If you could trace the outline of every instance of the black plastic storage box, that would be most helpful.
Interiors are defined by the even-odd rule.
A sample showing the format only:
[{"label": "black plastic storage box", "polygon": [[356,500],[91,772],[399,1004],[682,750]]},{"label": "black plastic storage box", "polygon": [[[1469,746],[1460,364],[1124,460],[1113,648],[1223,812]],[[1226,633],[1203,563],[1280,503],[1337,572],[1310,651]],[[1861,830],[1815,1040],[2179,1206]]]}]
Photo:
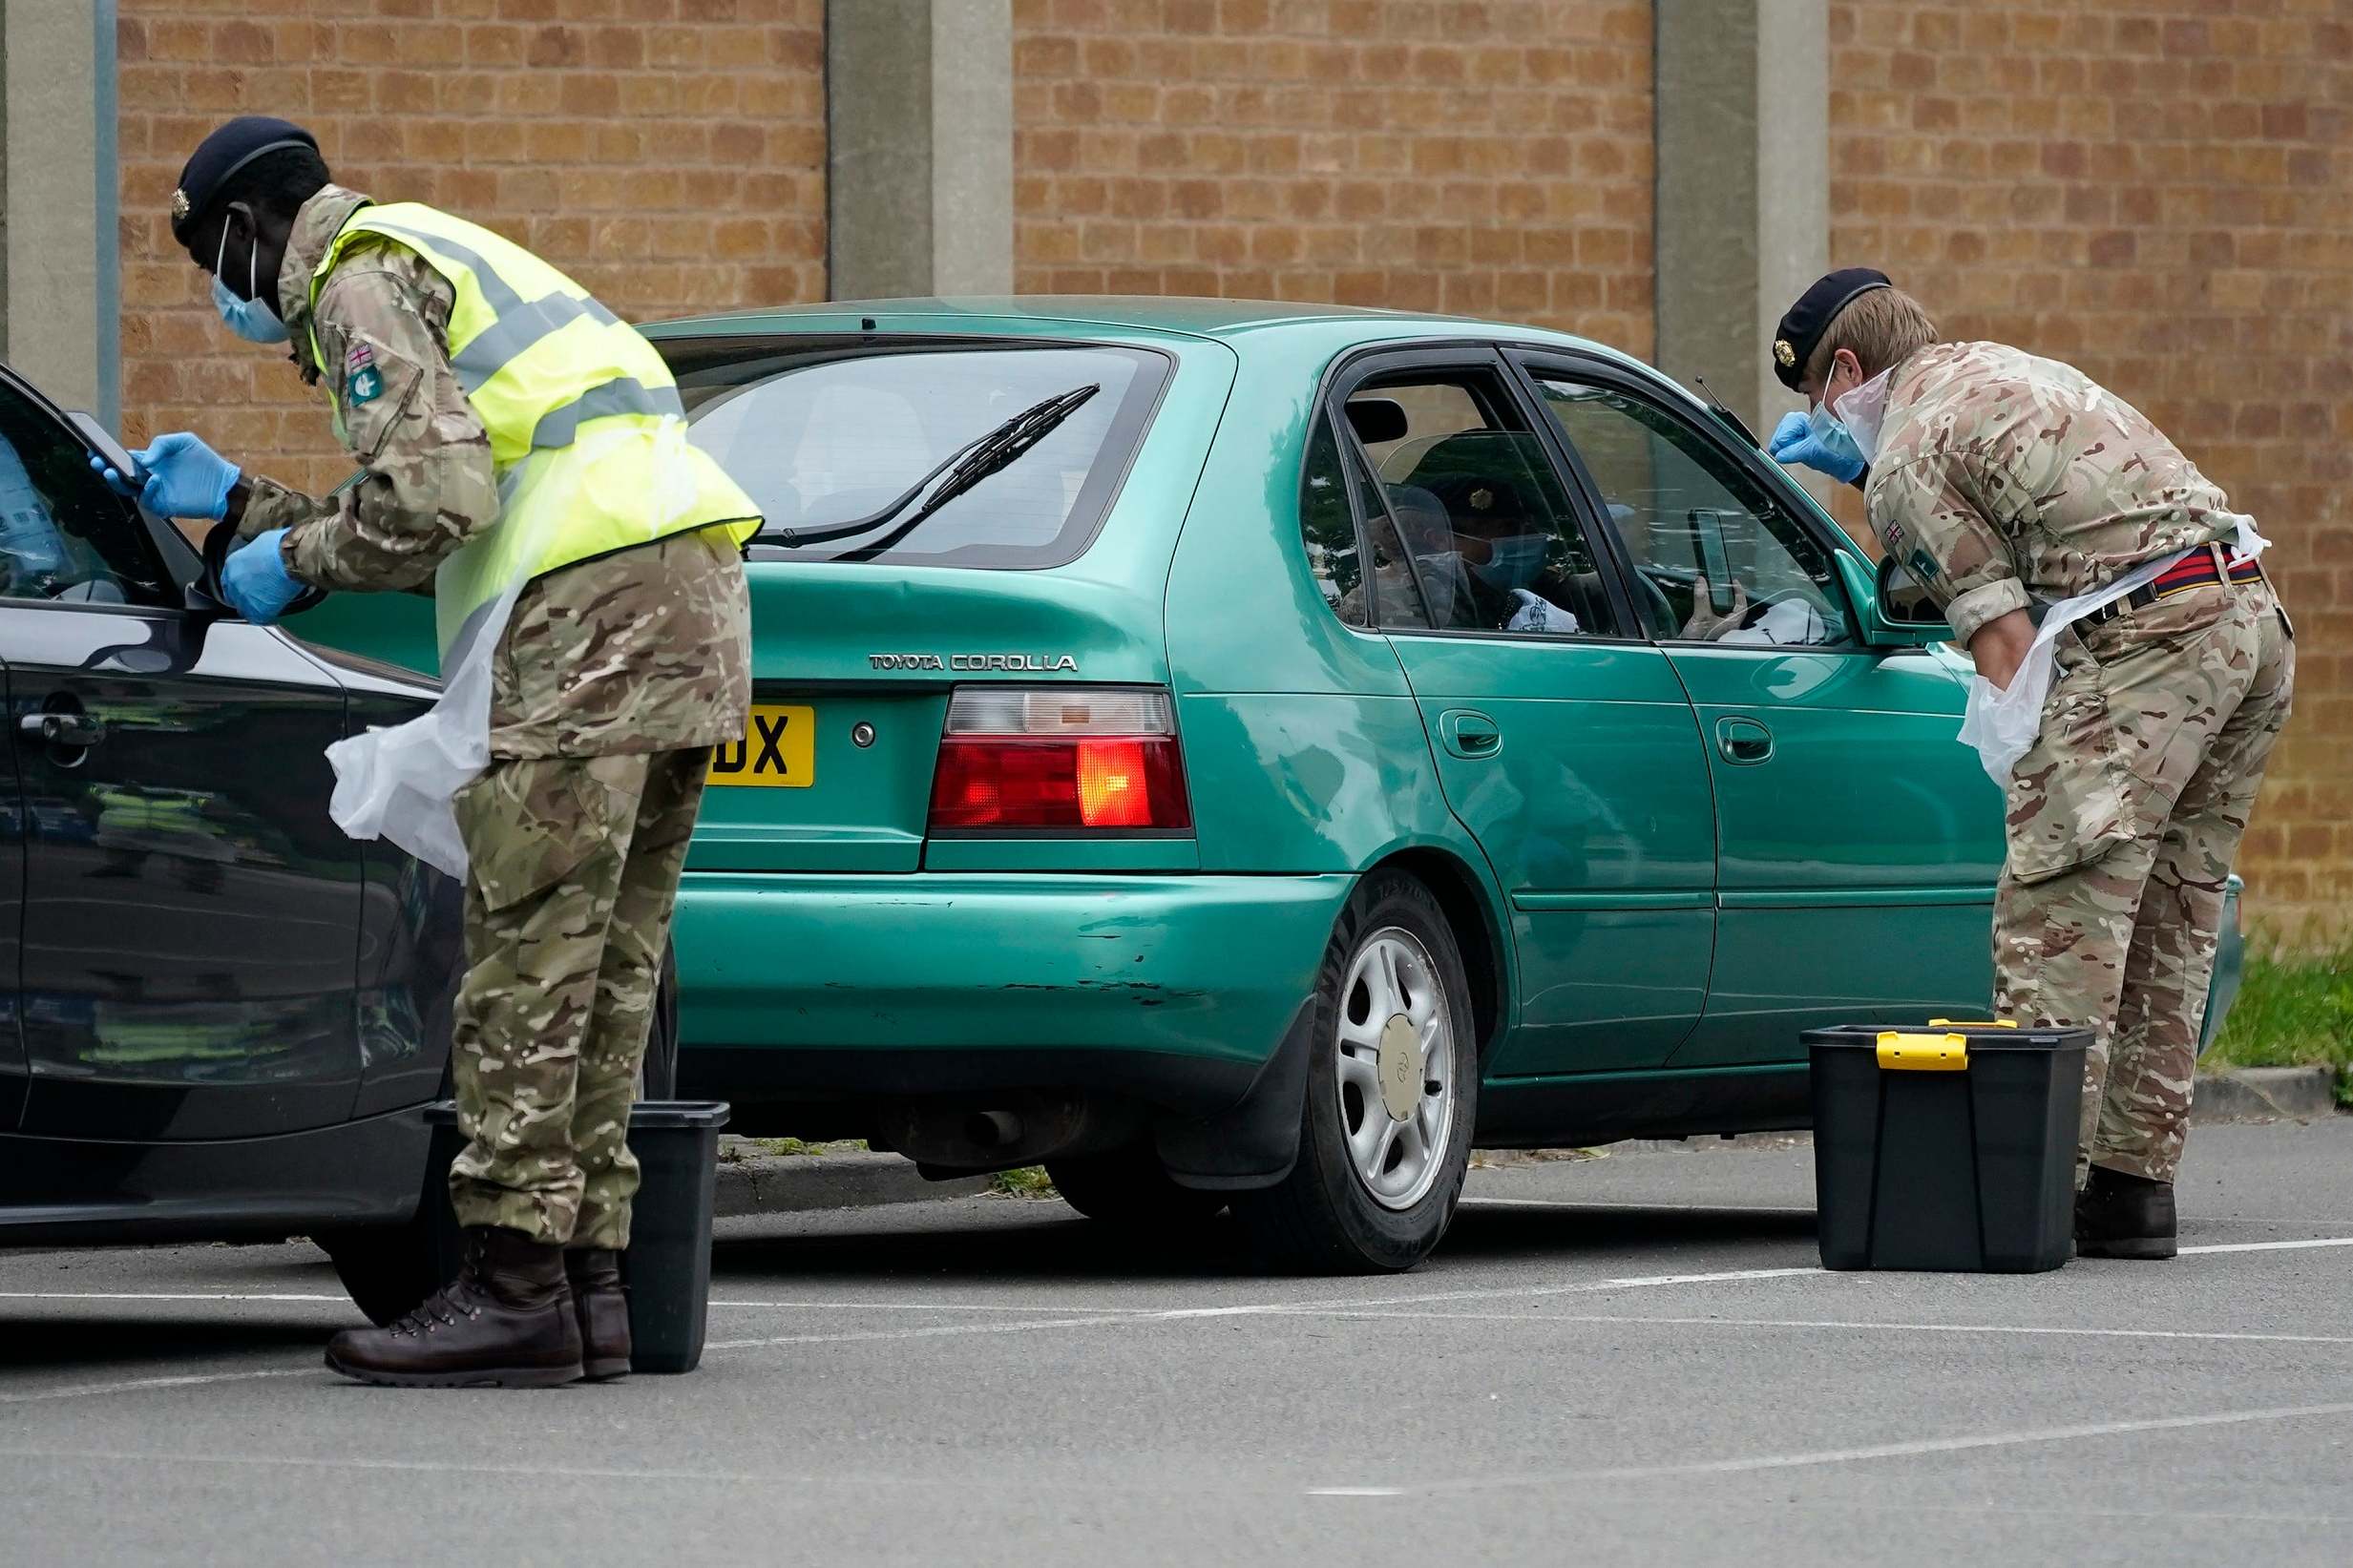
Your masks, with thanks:
[{"label": "black plastic storage box", "polygon": [[2007,1025],[1934,1020],[1924,1032],[1855,1024],[1808,1033],[1820,1254],[1825,1268],[2028,1272],[2057,1268],[2071,1256],[2074,1161],[2085,1059],[2092,1035],[2082,1029],[2028,1030]]},{"label": "black plastic storage box", "polygon": [[[628,1295],[634,1372],[681,1373],[695,1369],[705,1343],[718,1138],[730,1114],[725,1101],[640,1101],[632,1109],[628,1142],[641,1166],[641,1185],[632,1204],[631,1244],[623,1256],[623,1274]],[[427,1120],[433,1130],[428,1185],[442,1280],[453,1277],[462,1260],[462,1237],[447,1194],[447,1172],[463,1144],[457,1131],[454,1104],[444,1102],[427,1108]]]}]

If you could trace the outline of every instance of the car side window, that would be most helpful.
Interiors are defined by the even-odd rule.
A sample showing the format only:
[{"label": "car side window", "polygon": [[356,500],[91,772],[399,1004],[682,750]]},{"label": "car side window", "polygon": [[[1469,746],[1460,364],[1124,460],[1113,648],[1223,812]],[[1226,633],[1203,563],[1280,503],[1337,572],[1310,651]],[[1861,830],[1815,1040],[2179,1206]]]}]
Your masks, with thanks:
[{"label": "car side window", "polygon": [[[1359,487],[1376,544],[1376,600],[1381,625],[1397,629],[1431,629],[1533,636],[1613,635],[1619,630],[1597,558],[1536,435],[1527,428],[1499,376],[1485,370],[1418,370],[1371,378],[1351,392],[1345,408],[1363,464]],[[1395,551],[1394,564],[1383,565],[1384,542]]]},{"label": "car side window", "polygon": [[1731,645],[1853,646],[1855,639],[1830,552],[1706,435],[1663,408],[1610,388],[1540,375],[1538,383],[1546,407],[1596,486],[1634,567],[1637,607],[1651,637],[1666,640],[1704,640]]},{"label": "car side window", "polygon": [[102,604],[162,604],[172,602],[162,563],[135,509],[90,470],[87,449],[45,410],[11,387],[0,383],[0,597]]}]

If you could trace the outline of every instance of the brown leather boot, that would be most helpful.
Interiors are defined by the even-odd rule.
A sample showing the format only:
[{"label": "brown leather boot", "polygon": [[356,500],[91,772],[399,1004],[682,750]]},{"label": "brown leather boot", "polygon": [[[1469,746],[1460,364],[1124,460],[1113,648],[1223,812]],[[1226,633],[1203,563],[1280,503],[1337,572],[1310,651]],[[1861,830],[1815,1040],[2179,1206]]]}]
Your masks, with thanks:
[{"label": "brown leather boot", "polygon": [[2093,1166],[2076,1202],[2074,1229],[2077,1251],[2083,1257],[2144,1260],[2169,1260],[2177,1254],[2177,1221],[2173,1184]]},{"label": "brown leather boot", "polygon": [[326,1364],[339,1373],[371,1383],[403,1387],[555,1387],[578,1380],[583,1374],[581,1339],[560,1247],[502,1227],[472,1226],[466,1228],[466,1254],[458,1277],[388,1328],[346,1330],[329,1341]]},{"label": "brown leather boot", "polygon": [[620,1277],[620,1253],[613,1248],[567,1248],[563,1261],[574,1298],[583,1348],[584,1376],[591,1381],[620,1380],[629,1374],[631,1358],[631,1340],[626,1292]]}]

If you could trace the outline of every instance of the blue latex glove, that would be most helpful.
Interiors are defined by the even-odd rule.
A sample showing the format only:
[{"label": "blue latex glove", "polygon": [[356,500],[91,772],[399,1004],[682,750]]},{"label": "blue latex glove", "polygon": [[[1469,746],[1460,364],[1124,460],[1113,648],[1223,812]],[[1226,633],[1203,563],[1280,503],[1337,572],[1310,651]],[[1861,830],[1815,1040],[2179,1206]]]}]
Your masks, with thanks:
[{"label": "blue latex glove", "polygon": [[[195,434],[178,431],[160,436],[149,447],[132,453],[148,474],[138,496],[142,504],[158,515],[220,521],[223,516],[229,491],[240,476],[240,468],[218,455]],[[120,491],[128,489],[125,478],[95,457],[92,466]]]},{"label": "blue latex glove", "polygon": [[286,530],[279,529],[259,535],[228,556],[220,574],[223,596],[246,621],[259,625],[272,625],[305,588],[285,567],[282,546]]},{"label": "blue latex glove", "polygon": [[1814,430],[1810,414],[1793,411],[1783,416],[1768,441],[1768,453],[1781,464],[1809,466],[1841,482],[1852,483],[1861,475],[1866,466],[1857,452],[1826,447]]}]

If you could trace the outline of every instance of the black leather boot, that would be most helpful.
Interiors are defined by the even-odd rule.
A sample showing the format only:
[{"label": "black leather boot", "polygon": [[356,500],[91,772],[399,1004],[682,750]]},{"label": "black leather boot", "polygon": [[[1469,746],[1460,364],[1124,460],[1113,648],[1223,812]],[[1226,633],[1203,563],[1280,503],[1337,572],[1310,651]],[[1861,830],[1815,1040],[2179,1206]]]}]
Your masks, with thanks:
[{"label": "black leather boot", "polygon": [[2136,1260],[2164,1260],[2177,1254],[2177,1221],[2173,1184],[2093,1166],[2076,1202],[2074,1230],[2079,1256]]},{"label": "black leather boot", "polygon": [[626,1293],[620,1275],[620,1252],[607,1248],[573,1248],[564,1252],[564,1263],[575,1303],[583,1348],[584,1376],[591,1381],[620,1380],[629,1374],[631,1359],[631,1340]]},{"label": "black leather boot", "polygon": [[426,1298],[416,1309],[388,1328],[346,1330],[329,1342],[325,1362],[334,1371],[370,1383],[405,1387],[554,1387],[577,1381],[583,1375],[581,1338],[560,1247],[503,1227],[467,1227],[465,1260],[456,1280]]}]

